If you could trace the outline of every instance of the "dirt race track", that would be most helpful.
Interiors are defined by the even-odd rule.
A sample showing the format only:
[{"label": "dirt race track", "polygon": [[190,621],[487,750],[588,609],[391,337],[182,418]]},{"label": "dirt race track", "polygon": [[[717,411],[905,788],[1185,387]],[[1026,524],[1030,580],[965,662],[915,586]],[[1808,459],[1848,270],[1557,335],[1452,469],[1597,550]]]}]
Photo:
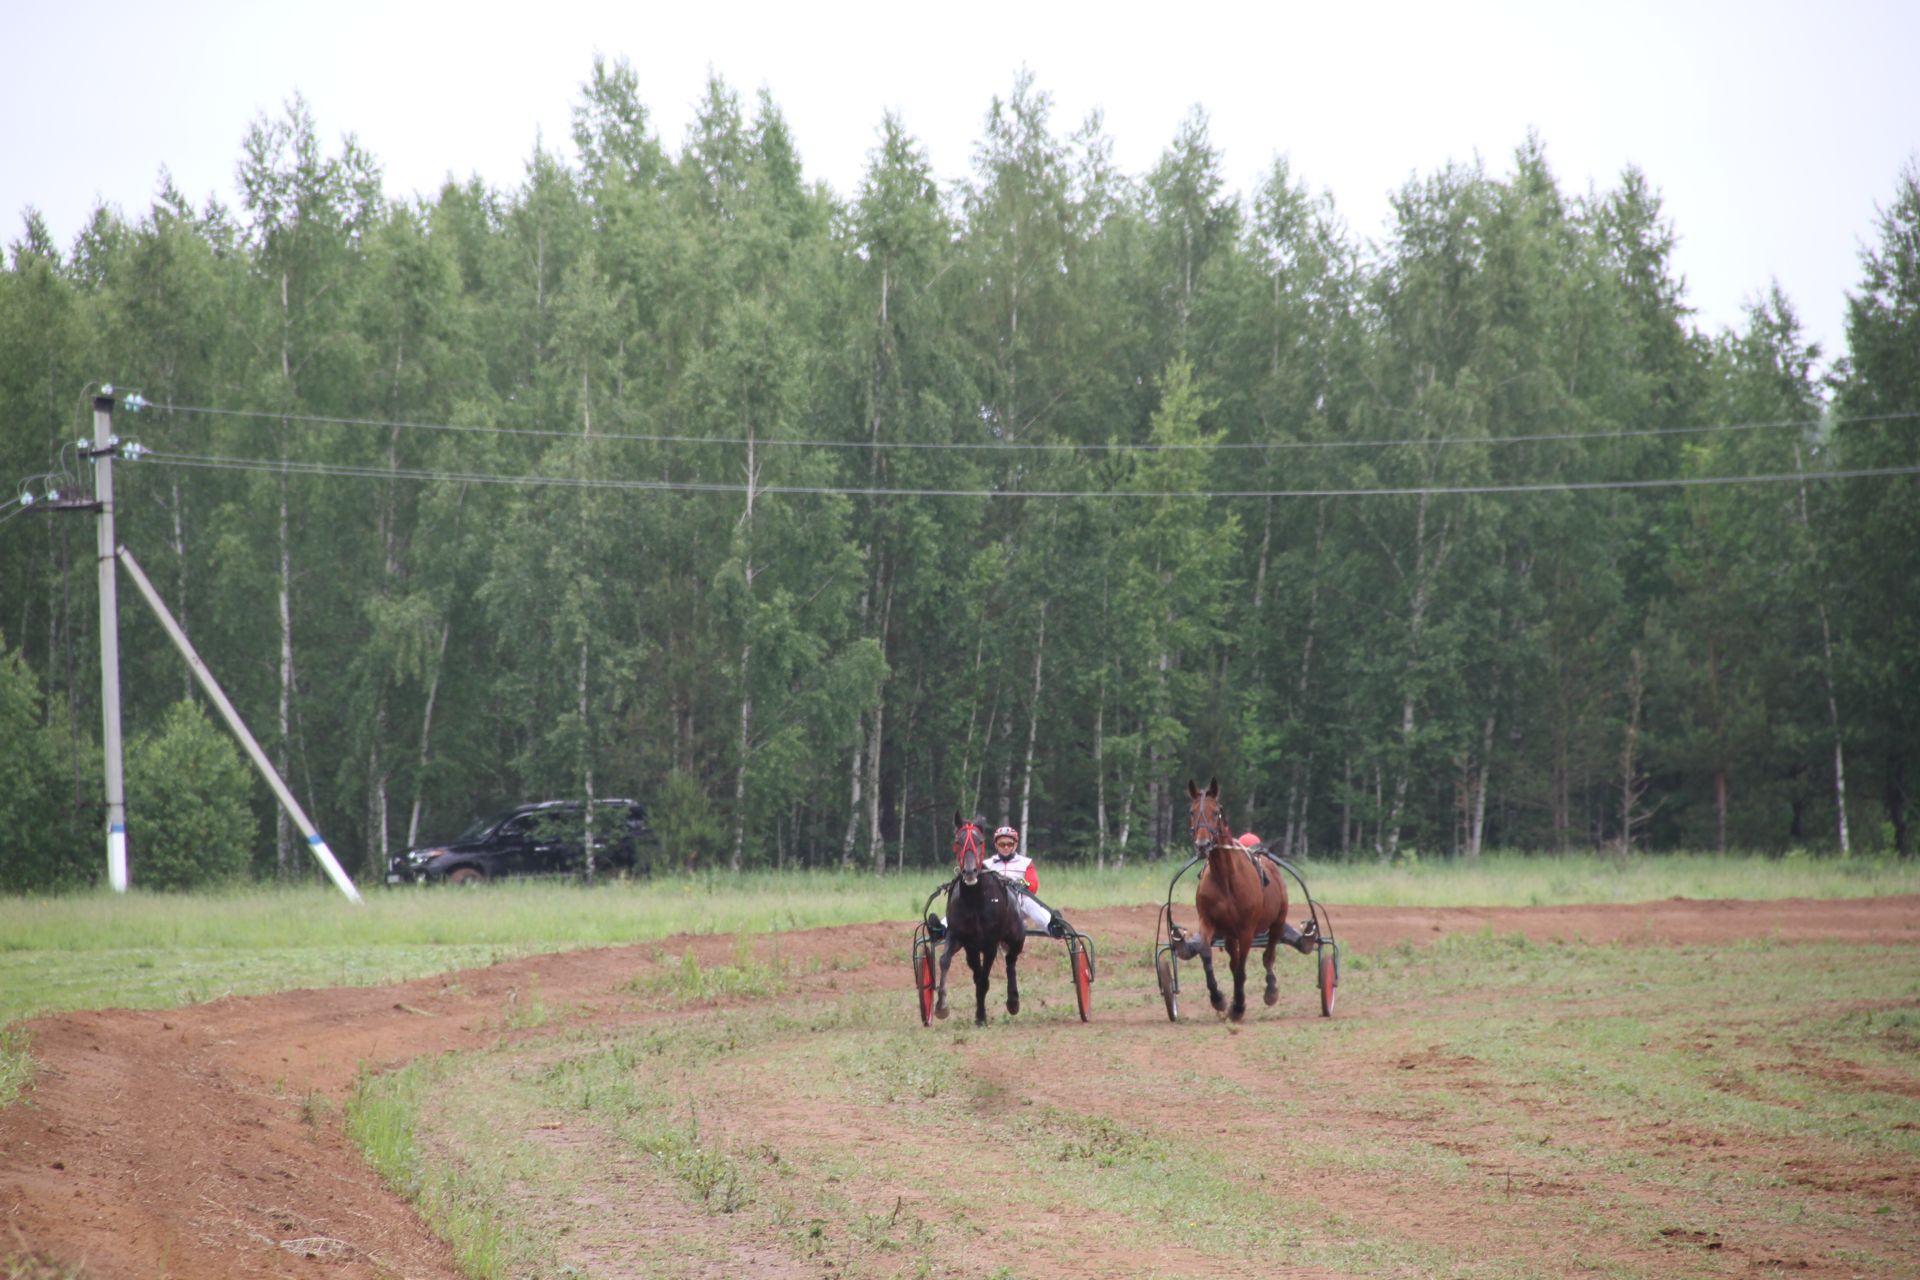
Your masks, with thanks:
[{"label": "dirt race track", "polygon": [[[616,990],[636,972],[683,948],[723,964],[732,940],[705,938],[543,956],[390,987],[315,990],[219,1001],[160,1012],[109,1010],[44,1018],[29,1024],[37,1075],[24,1102],[0,1112],[0,1274],[119,1278],[325,1277],[329,1279],[459,1277],[451,1251],[374,1175],[341,1133],[339,1109],[361,1067],[392,1067],[419,1055],[497,1044],[504,1033],[497,1014],[509,992],[535,982],[543,998],[583,1020],[639,1018]],[[1335,917],[1342,944],[1357,954],[1490,927],[1497,934],[1595,943],[1710,944],[1743,939],[1920,946],[1920,897],[1833,901],[1675,901],[1619,907],[1430,910],[1344,908]],[[908,924],[860,925],[781,936],[786,958],[833,957],[840,967],[804,977],[842,992],[898,989],[903,1021],[914,1018],[906,952]],[[1151,946],[1155,913],[1144,908],[1075,913],[1075,923],[1099,939],[1104,956]],[[1152,1020],[1158,1003],[1096,1004],[1095,1017]],[[1920,1169],[1896,1170],[1898,1212],[1911,1213],[1920,1190]],[[1034,1028],[1035,1035],[1073,1036],[1079,1024],[1058,1020]],[[1388,1013],[1343,1000],[1340,1018],[1387,1017]],[[330,1099],[327,1123],[312,1124],[312,1096]],[[1194,974],[1193,1017],[1205,1003]]]}]

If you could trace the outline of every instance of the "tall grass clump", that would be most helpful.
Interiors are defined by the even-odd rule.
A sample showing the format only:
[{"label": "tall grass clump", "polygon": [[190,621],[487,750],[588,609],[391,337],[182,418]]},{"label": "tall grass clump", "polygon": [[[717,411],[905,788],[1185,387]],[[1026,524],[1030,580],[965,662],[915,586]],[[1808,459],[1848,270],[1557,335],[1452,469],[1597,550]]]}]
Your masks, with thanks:
[{"label": "tall grass clump", "polygon": [[504,1280],[512,1273],[509,1240],[495,1221],[493,1189],[485,1178],[454,1164],[427,1160],[415,1140],[423,1103],[445,1073],[448,1057],[423,1060],[386,1075],[364,1075],[357,1081],[345,1108],[346,1133],[385,1182],[417,1207],[431,1228],[454,1248],[464,1273],[476,1280]]},{"label": "tall grass clump", "polygon": [[17,1026],[0,1027],[0,1108],[15,1102],[33,1079],[33,1064],[30,1052],[29,1038],[24,1028]]}]

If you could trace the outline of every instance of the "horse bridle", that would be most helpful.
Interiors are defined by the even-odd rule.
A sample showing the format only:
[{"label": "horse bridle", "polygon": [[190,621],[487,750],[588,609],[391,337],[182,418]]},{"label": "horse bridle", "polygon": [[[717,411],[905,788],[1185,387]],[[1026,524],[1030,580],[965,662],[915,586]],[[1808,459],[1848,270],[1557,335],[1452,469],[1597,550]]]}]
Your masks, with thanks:
[{"label": "horse bridle", "polygon": [[969,822],[962,825],[956,833],[954,850],[961,875],[965,876],[965,860],[970,851],[974,857],[974,872],[976,876],[980,867],[984,861],[984,845],[980,829],[978,824]]},{"label": "horse bridle", "polygon": [[1200,848],[1202,834],[1207,836],[1207,849],[1219,844],[1232,844],[1233,834],[1217,801],[1210,797],[1204,797],[1213,801],[1213,818],[1208,821],[1198,821],[1193,824],[1191,831],[1195,841],[1196,848]]}]

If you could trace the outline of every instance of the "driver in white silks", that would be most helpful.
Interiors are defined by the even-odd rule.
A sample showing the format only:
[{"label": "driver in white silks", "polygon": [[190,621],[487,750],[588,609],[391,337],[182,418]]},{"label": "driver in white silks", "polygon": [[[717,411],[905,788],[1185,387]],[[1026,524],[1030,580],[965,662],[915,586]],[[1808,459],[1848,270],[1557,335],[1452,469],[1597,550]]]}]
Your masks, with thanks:
[{"label": "driver in white silks", "polygon": [[1024,920],[1029,928],[1042,930],[1054,937],[1066,937],[1069,931],[1065,920],[1037,899],[1038,877],[1032,859],[1021,851],[1020,833],[1014,827],[1002,825],[993,835],[993,851],[985,860],[984,865],[1014,886],[1017,891],[1014,896]]}]

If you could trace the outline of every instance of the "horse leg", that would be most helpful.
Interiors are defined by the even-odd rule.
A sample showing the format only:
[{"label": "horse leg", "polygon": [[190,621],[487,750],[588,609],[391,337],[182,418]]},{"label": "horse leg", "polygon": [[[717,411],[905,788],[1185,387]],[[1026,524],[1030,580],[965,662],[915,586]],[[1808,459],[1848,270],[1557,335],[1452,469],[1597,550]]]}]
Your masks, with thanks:
[{"label": "horse leg", "polygon": [[990,971],[995,952],[991,949],[978,949],[968,946],[967,957],[974,974],[976,994],[976,1026],[984,1026],[987,1021],[985,1001],[989,983]]},{"label": "horse leg", "polygon": [[1007,1011],[1010,1015],[1017,1015],[1020,1010],[1020,999],[1016,975],[1017,951],[1010,950],[1006,953]]},{"label": "horse leg", "polygon": [[957,941],[950,931],[940,960],[936,1002],[934,1012],[937,1018],[943,1020],[950,1016],[947,1000],[947,980],[950,963],[956,949]]},{"label": "horse leg", "polygon": [[1251,950],[1251,939],[1237,936],[1228,940],[1228,946],[1230,969],[1233,980],[1233,998],[1228,1014],[1230,1020],[1237,1023],[1244,1018],[1246,1007],[1245,989],[1247,960]]},{"label": "horse leg", "polygon": [[1211,1007],[1218,1013],[1225,1013],[1227,1006],[1226,999],[1218,983],[1213,965],[1212,936],[1203,934],[1198,951],[1205,975]]},{"label": "horse leg", "polygon": [[1278,1000],[1278,985],[1275,970],[1275,958],[1281,935],[1277,929],[1269,932],[1269,941],[1263,955],[1266,979],[1264,1002],[1267,1006],[1274,1006]]}]

